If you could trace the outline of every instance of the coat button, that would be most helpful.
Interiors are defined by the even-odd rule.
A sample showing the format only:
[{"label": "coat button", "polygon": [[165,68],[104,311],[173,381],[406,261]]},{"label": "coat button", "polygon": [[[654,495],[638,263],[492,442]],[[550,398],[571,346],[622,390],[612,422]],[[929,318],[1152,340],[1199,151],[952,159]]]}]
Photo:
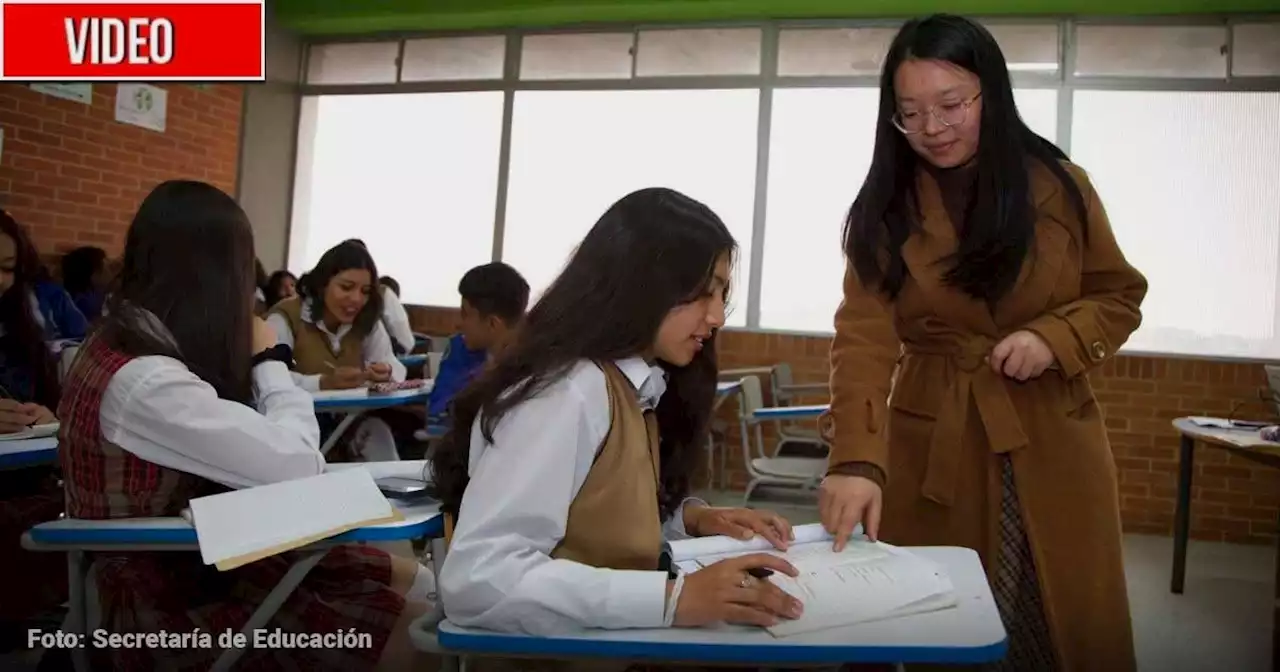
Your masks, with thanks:
[{"label": "coat button", "polygon": [[1094,341],[1091,346],[1091,353],[1094,359],[1099,361],[1105,358],[1107,354],[1106,347],[1099,341]]}]

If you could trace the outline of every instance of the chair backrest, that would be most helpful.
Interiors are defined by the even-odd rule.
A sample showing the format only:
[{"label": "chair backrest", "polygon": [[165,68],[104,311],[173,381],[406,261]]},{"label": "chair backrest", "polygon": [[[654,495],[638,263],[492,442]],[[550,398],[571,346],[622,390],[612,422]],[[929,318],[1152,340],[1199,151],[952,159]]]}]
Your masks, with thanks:
[{"label": "chair backrest", "polygon": [[752,419],[756,410],[764,407],[762,387],[758,376],[751,375],[741,378],[741,403],[739,407],[740,418]]},{"label": "chair backrest", "polygon": [[448,348],[450,339],[448,337],[434,336],[430,336],[430,352],[443,354]]},{"label": "chair backrest", "polygon": [[770,383],[773,406],[788,406],[793,395],[784,388],[795,383],[790,364],[785,362],[780,362],[773,366],[770,373]]},{"label": "chair backrest", "polygon": [[428,354],[428,374],[429,378],[433,379],[437,378],[443,353],[434,351],[429,353]]}]

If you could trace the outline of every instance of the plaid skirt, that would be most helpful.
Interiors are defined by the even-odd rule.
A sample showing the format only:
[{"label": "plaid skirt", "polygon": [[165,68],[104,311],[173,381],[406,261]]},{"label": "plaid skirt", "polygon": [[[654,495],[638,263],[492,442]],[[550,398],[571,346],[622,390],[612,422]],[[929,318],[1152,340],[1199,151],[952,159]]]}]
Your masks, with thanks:
[{"label": "plaid skirt", "polygon": [[67,600],[67,566],[64,554],[27,551],[21,547],[21,536],[33,526],[58,519],[64,508],[64,498],[53,469],[33,468],[6,472],[0,478],[0,491],[4,497],[0,502],[0,564],[10,576],[23,576],[21,581],[8,582],[0,599],[0,621],[14,623],[36,617],[55,609]]},{"label": "plaid skirt", "polygon": [[[204,564],[193,553],[96,554],[95,559],[96,582],[102,614],[102,629],[110,633],[190,633],[198,630],[213,636],[212,648],[139,648],[99,650],[103,669],[126,670],[206,671],[222,652],[217,636],[229,630],[237,633],[291,566],[292,555],[273,556],[224,573]],[[236,670],[366,670],[375,667],[394,625],[405,606],[405,599],[390,588],[391,562],[387,553],[356,544],[332,547],[264,627],[269,632],[320,634],[351,632],[362,635],[367,648],[252,648],[252,642],[237,664]]]}]

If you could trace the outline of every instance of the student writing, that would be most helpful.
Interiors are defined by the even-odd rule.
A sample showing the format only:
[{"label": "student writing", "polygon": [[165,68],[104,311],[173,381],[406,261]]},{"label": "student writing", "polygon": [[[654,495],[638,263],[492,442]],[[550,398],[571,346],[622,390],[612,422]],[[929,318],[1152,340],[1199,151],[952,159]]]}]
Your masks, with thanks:
[{"label": "student writing", "polygon": [[587,235],[559,277],[529,313],[513,341],[454,402],[455,426],[432,460],[444,510],[458,518],[439,582],[445,614],[458,625],[541,634],[577,628],[622,628],[704,624],[721,621],[763,624],[798,614],[802,606],[773,585],[748,574],[756,566],[794,574],[790,563],[767,553],[732,559],[675,581],[657,567],[662,538],[721,534],[762,535],[783,549],[791,538],[790,524],[772,512],[716,508],[686,498],[691,472],[703,449],[716,386],[715,333],[723,323],[735,242],[720,219],[702,204],[669,189],[645,189],[614,203]]},{"label": "student writing", "polygon": [[[291,346],[296,365],[294,378],[302,388],[310,391],[360,388],[371,382],[404,381],[407,372],[395,355],[389,338],[381,322],[382,299],[376,283],[377,273],[373,259],[363,245],[348,240],[328,250],[313,269],[302,277],[298,284],[299,295],[278,303],[270,309],[267,321],[275,331],[280,342]],[[386,422],[376,417],[364,417],[347,442],[333,453],[333,458],[358,457],[366,461],[398,460],[394,437]],[[326,434],[337,426],[337,420],[329,417],[323,426]]]},{"label": "student writing", "polygon": [[[248,220],[233,199],[208,184],[181,181],[161,183],[142,203],[127,234],[121,279],[101,328],[85,343],[68,377],[61,407],[60,457],[65,477],[68,516],[89,519],[178,516],[194,496],[315,475],[325,470],[311,395],[296,385],[285,363],[292,357],[267,324],[254,316],[253,238]],[[428,610],[432,574],[415,562],[364,546],[336,546],[311,570],[267,626],[297,633],[353,631],[372,634],[372,649],[249,650],[239,665],[246,669],[406,669],[417,657],[408,641],[407,623]],[[197,553],[95,553],[95,572],[104,629],[115,632],[219,632],[240,628],[291,566],[288,556],[272,556],[224,573],[202,563]],[[101,651],[112,669],[206,670],[220,651],[213,649],[136,648]]]}]

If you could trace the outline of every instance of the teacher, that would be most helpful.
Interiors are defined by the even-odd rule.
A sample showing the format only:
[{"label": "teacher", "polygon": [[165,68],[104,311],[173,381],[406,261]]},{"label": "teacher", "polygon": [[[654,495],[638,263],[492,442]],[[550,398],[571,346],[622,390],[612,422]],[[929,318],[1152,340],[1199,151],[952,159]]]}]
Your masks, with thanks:
[{"label": "teacher", "polygon": [[890,47],[883,70],[873,160],[846,222],[844,247],[848,262],[832,352],[831,469],[820,490],[821,519],[841,547],[859,521],[871,536],[901,545],[952,545],[976,549],[983,560],[1008,637],[1008,654],[997,670],[1135,670],[1132,635],[1123,569],[1116,472],[1102,416],[1086,374],[1111,357],[1139,325],[1147,283],[1120,251],[1102,205],[1086,174],[1051,143],[1029,129],[1017,112],[1006,62],[995,40],[980,24],[957,16],[937,15],[905,23]]}]

